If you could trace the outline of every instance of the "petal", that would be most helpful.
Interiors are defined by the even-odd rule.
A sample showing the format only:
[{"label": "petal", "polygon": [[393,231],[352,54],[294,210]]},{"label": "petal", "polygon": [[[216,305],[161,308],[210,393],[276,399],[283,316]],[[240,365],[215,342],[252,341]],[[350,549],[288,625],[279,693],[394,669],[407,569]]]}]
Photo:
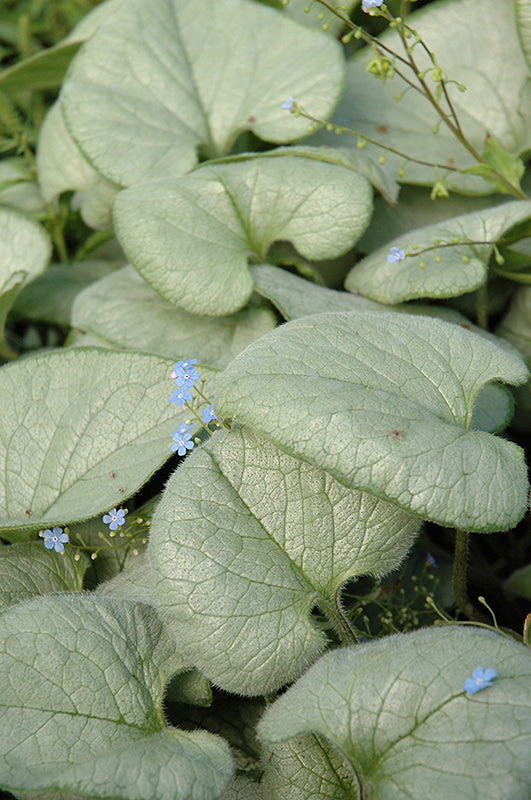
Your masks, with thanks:
[{"label": "petal", "polygon": [[468,678],[464,681],[463,688],[467,694],[474,694],[479,691],[482,687],[477,684],[473,679]]},{"label": "petal", "polygon": [[63,533],[59,536],[59,541],[63,543],[67,543],[69,540],[69,536],[67,535],[69,534]]},{"label": "petal", "polygon": [[47,549],[52,549],[54,545],[54,544],[51,538],[49,538],[44,541],[44,545],[46,548]]},{"label": "petal", "polygon": [[493,679],[497,677],[497,671],[491,668],[487,668],[484,673],[484,677],[485,681],[489,682]]},{"label": "petal", "polygon": [[56,552],[61,552],[64,550],[64,546],[60,541],[56,541],[54,547]]},{"label": "petal", "polygon": [[476,681],[480,680],[484,680],[484,672],[483,667],[480,666],[475,669],[472,674],[472,678]]}]

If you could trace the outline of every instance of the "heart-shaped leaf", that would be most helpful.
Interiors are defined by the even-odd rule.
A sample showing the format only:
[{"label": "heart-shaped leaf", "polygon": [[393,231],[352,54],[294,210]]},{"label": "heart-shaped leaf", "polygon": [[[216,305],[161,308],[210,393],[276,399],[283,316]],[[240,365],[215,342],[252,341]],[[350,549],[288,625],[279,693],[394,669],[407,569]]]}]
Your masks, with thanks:
[{"label": "heart-shaped leaf", "polygon": [[241,309],[247,302],[254,288],[247,260],[263,262],[272,243],[278,240],[289,240],[304,258],[316,260],[338,256],[351,248],[364,230],[369,220],[372,204],[370,187],[365,178],[347,168],[306,157],[258,158],[242,162],[205,166],[182,178],[154,181],[132,187],[120,193],[115,200],[114,219],[118,237],[131,262],[149,284],[172,303],[194,314],[227,315]]},{"label": "heart-shaped leaf", "polygon": [[[296,736],[305,736],[298,746],[300,760],[298,776],[287,771],[284,790],[277,795],[307,800],[316,795],[300,791],[292,796],[289,789],[293,781],[303,790],[306,770],[312,769],[311,759],[304,759],[310,733],[322,737],[341,755],[360,796],[383,800],[408,797],[412,800],[446,800],[453,795],[463,800],[497,800],[501,797],[527,800],[531,787],[529,753],[531,746],[531,697],[528,688],[531,677],[531,658],[524,647],[493,632],[470,628],[444,627],[393,636],[365,645],[337,650],[326,655],[266,711],[258,727],[259,735],[268,742],[283,742]],[[497,673],[491,684],[474,694],[464,694],[463,685],[479,665]],[[331,763],[324,774],[334,772]]]},{"label": "heart-shaped leaf", "polygon": [[310,621],[310,610],[315,604],[343,634],[345,625],[336,600],[341,586],[350,577],[367,573],[382,575],[400,564],[411,544],[419,524],[409,514],[361,492],[344,488],[326,473],[290,457],[251,432],[237,431],[219,433],[172,475],[152,521],[148,553],[155,576],[154,593],[156,605],[182,650],[208,678],[227,690],[250,695],[266,693],[297,677],[324,649],[325,638]]},{"label": "heart-shaped leaf", "polygon": [[139,488],[170,455],[172,429],[185,419],[188,412],[167,402],[172,388],[171,372],[172,362],[155,356],[79,348],[39,356],[3,367],[0,373],[0,467],[3,476],[0,492],[0,528],[25,528],[86,518],[121,502]]},{"label": "heart-shaped leaf", "polygon": [[469,530],[490,531],[512,528],[526,511],[528,486],[522,450],[512,443],[470,428],[475,398],[482,387],[495,379],[516,385],[527,380],[526,366],[514,351],[464,328],[435,319],[388,312],[362,311],[319,314],[290,322],[252,344],[219,376],[215,405],[218,414],[250,426],[286,452],[329,472],[343,484],[369,491],[429,520]]},{"label": "heart-shaped leaf", "polygon": [[45,200],[50,201],[66,191],[74,190],[78,193],[77,199],[83,219],[92,228],[104,228],[110,225],[110,211],[112,200],[118,188],[98,174],[77,147],[65,125],[59,104],[55,103],[50,109],[40,130],[36,161],[40,187]]},{"label": "heart-shaped leaf", "polygon": [[84,557],[76,561],[73,554],[66,549],[61,556],[44,549],[42,541],[15,544],[0,549],[0,609],[37,595],[43,595],[55,592],[82,590],[83,576],[89,563]]},{"label": "heart-shaped leaf", "polygon": [[78,295],[73,307],[72,324],[76,327],[101,337],[121,348],[183,359],[193,352],[202,364],[222,369],[251,342],[276,327],[276,318],[270,309],[256,305],[248,307],[229,317],[209,317],[197,316],[178,309],[156,292],[129,266],[94,283]]},{"label": "heart-shaped leaf", "polygon": [[269,8],[242,0],[155,0],[146,5],[145,0],[128,0],[101,26],[74,59],[62,92],[62,103],[71,134],[94,167],[109,180],[123,186],[164,176],[184,174],[197,163],[197,149],[202,146],[211,157],[226,155],[239,134],[247,129],[269,142],[287,142],[307,134],[308,123],[281,108],[286,96],[298,94],[311,100],[312,108],[321,118],[329,115],[340,95],[344,70],[340,46],[331,37],[306,29]]},{"label": "heart-shaped leaf", "polygon": [[[372,299],[384,303],[393,304],[423,297],[452,297],[474,290],[486,282],[488,262],[494,247],[516,225],[528,222],[531,218],[531,202],[514,201],[408,232],[379,249],[358,263],[347,276],[345,287],[351,291],[355,290]],[[403,260],[391,262],[387,260],[391,245],[405,251],[406,256]]]},{"label": "heart-shaped leaf", "polygon": [[220,797],[233,775],[228,746],[219,738],[200,730],[190,733],[165,727],[162,700],[165,683],[173,673],[190,667],[175,650],[155,612],[149,606],[125,601],[107,600],[86,595],[67,595],[41,598],[17,605],[0,616],[0,678],[3,683],[0,732],[0,785],[15,792],[46,792],[98,798],[122,798],[126,800],[152,800],[155,785],[158,800],[213,800]]},{"label": "heart-shaped leaf", "polygon": [[[522,53],[515,22],[514,4],[497,0],[449,0],[443,3],[433,3],[408,17],[408,24],[420,33],[443,73],[448,76],[447,90],[465,136],[479,154],[483,153],[488,133],[506,150],[515,156],[524,153],[531,147],[531,135],[528,68]],[[406,165],[401,182],[432,185],[437,177],[433,167],[406,160],[410,157],[441,165],[440,173],[451,188],[470,193],[490,193],[493,187],[480,177],[447,170],[467,168],[477,163],[440,118],[429,102],[417,91],[404,91],[406,86],[399,74],[382,81],[366,70],[373,55],[372,48],[365,48],[351,60],[347,68],[347,86],[333,120],[337,124],[398,150],[403,156],[386,153],[388,169],[395,175]],[[420,46],[414,44],[413,54],[418,70],[427,71],[425,81],[433,90],[437,87],[431,80],[433,65]],[[396,31],[388,30],[379,38],[383,45],[403,56],[404,49]],[[337,135],[322,131],[317,140],[337,146]],[[377,159],[385,151],[369,144],[366,151]],[[341,144],[356,146],[357,139],[345,135],[341,137]],[[441,105],[453,124],[452,115],[442,98]],[[400,64],[400,71],[414,80],[412,73]],[[300,98],[300,102],[313,115],[313,107]],[[467,87],[462,93],[452,80]]]},{"label": "heart-shaped leaf", "polygon": [[0,240],[2,244],[0,251],[0,355],[4,347],[3,338],[5,321],[8,313],[17,295],[23,287],[45,270],[50,256],[51,248],[50,240],[44,229],[30,219],[15,211],[5,208],[0,208]]}]

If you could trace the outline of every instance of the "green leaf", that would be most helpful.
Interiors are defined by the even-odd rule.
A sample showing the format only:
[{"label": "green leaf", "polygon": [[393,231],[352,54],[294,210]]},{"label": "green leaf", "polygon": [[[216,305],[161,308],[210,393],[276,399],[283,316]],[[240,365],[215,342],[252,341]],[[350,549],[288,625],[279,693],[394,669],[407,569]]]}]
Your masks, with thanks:
[{"label": "green leaf", "polygon": [[485,196],[468,196],[452,193],[449,198],[430,199],[430,190],[424,186],[403,185],[400,190],[398,203],[392,207],[380,197],[375,196],[373,216],[369,227],[359,242],[359,248],[364,252],[371,252],[410,231],[444,222],[449,219],[499,205],[505,199],[496,194]]},{"label": "green leaf", "polygon": [[3,159],[0,163],[0,205],[17,209],[27,214],[43,210],[43,201],[38,187],[31,175],[24,159],[17,157]]},{"label": "green leaf", "polygon": [[497,334],[507,339],[519,349],[527,359],[531,358],[531,286],[519,287],[514,293],[510,308],[503,318],[496,331]]},{"label": "green leaf", "polygon": [[345,147],[312,147],[300,145],[291,145],[287,147],[279,147],[268,151],[256,153],[243,153],[228,156],[210,161],[209,164],[228,164],[242,162],[260,161],[281,158],[288,155],[343,167],[366,178],[381,195],[385,199],[386,205],[394,206],[397,200],[400,188],[398,183],[378,164],[368,157],[361,150],[355,150]]},{"label": "green leaf", "polygon": [[338,590],[349,577],[369,573],[382,575],[400,564],[412,544],[418,525],[415,519],[395,507],[360,492],[345,488],[324,472],[288,456],[251,432],[234,430],[217,434],[173,474],[157,509],[150,529],[149,560],[155,574],[154,602],[182,650],[205,676],[226,690],[248,695],[268,693],[298,676],[325,649],[325,636],[311,623],[310,610],[316,604],[335,626],[345,625],[337,608]]},{"label": "green leaf", "polygon": [[60,555],[45,549],[41,541],[16,544],[6,547],[0,548],[0,609],[37,595],[44,595],[55,592],[82,590],[83,577],[88,565],[85,556],[76,562],[72,552],[67,549]]},{"label": "green leaf", "polygon": [[[529,752],[531,745],[531,696],[527,688],[531,677],[531,659],[524,647],[490,631],[446,626],[402,634],[327,654],[266,711],[258,727],[259,736],[269,742],[284,742],[296,736],[312,734],[323,737],[343,758],[362,795],[381,800],[406,797],[410,800],[446,800],[453,795],[461,800],[498,800],[502,797],[527,800],[531,787]],[[463,683],[479,665],[498,671],[492,685],[473,695],[465,695]],[[286,791],[277,795],[288,797],[294,775],[286,772]],[[306,764],[295,779],[298,786],[304,785]],[[306,800],[315,795],[299,793],[295,796]]]},{"label": "green leaf", "polygon": [[153,572],[145,554],[130,559],[128,565],[120,572],[112,578],[101,583],[96,590],[97,594],[104,597],[114,597],[119,599],[135,601],[154,606],[152,589],[154,578]]},{"label": "green leaf", "polygon": [[153,0],[147,7],[144,0],[128,0],[98,29],[72,63],[61,97],[67,123],[76,142],[96,169],[110,181],[126,186],[145,180],[183,174],[196,165],[199,146],[211,157],[227,155],[238,135],[247,129],[268,142],[282,143],[303,137],[307,133],[308,121],[294,116],[281,107],[287,95],[296,95],[310,103],[313,114],[328,117],[341,93],[344,69],[340,46],[330,37],[304,28],[271,9],[241,0],[185,0]]},{"label": "green leaf", "polygon": [[515,4],[516,22],[519,39],[529,68],[531,71],[531,3],[527,0],[515,0]]},{"label": "green leaf", "polygon": [[319,314],[289,322],[251,345],[220,375],[216,388],[215,406],[217,414],[249,426],[286,452],[328,472],[345,485],[368,491],[422,517],[447,525],[475,531],[496,531],[513,527],[525,513],[528,487],[522,451],[516,445],[483,432],[469,430],[475,399],[482,387],[494,380],[514,384],[523,383],[529,375],[521,358],[492,339],[480,336],[460,326],[431,318],[388,312],[360,311]]},{"label": "green leaf", "polygon": [[70,325],[72,308],[76,297],[82,293],[84,289],[117,268],[117,265],[108,261],[89,260],[76,264],[58,264],[50,266],[45,272],[24,288],[14,303],[12,312],[27,319],[47,322],[51,324]]},{"label": "green leaf", "polygon": [[2,244],[0,251],[0,353],[3,347],[3,336],[6,317],[17,295],[23,287],[44,271],[48,263],[51,251],[51,244],[48,236],[42,227],[28,218],[12,210],[5,208],[0,208],[0,240]]},{"label": "green leaf", "polygon": [[69,42],[56,45],[20,61],[11,67],[2,71],[0,75],[0,91],[13,94],[26,91],[36,91],[56,88],[60,86],[69,64],[80,46],[80,42]]},{"label": "green leaf", "polygon": [[302,157],[285,157],[257,159],[247,162],[205,166],[182,178],[154,181],[129,188],[117,196],[114,207],[114,219],[117,235],[132,264],[152,287],[177,306],[192,313],[212,315],[228,315],[242,308],[247,302],[254,288],[247,260],[266,261],[269,245],[278,240],[289,240],[304,258],[316,260],[337,256],[350,249],[367,226],[372,205],[370,186],[363,177],[346,168]]},{"label": "green leaf", "polygon": [[0,616],[0,674],[3,685],[0,732],[0,785],[12,791],[47,792],[94,798],[122,798],[126,800],[152,800],[155,785],[158,800],[213,800],[220,797],[233,775],[228,746],[212,734],[200,731],[189,733],[165,726],[161,702],[166,681],[174,672],[189,668],[165,635],[155,612],[145,605],[91,597],[91,595],[40,598],[11,608]]},{"label": "green leaf", "polygon": [[223,368],[252,341],[276,327],[275,315],[265,307],[250,306],[230,317],[222,318],[197,316],[181,310],[158,294],[129,266],[94,283],[78,295],[73,307],[72,324],[76,327],[104,338],[118,347],[141,352],[148,352],[175,359],[186,358],[192,353],[204,364],[219,369]]},{"label": "green leaf", "polygon": [[513,572],[504,582],[504,589],[509,592],[525,598],[531,602],[531,564],[528,565]]},{"label": "green leaf", "polygon": [[474,404],[471,426],[471,430],[480,430],[492,433],[498,433],[505,429],[510,422],[514,409],[514,400],[510,389],[504,385],[493,383],[484,386],[477,395]]},{"label": "green leaf", "polygon": [[[155,356],[78,348],[38,356],[5,366],[0,371],[0,405],[2,412],[0,427],[0,467],[3,477],[0,490],[0,528],[26,528],[83,519],[118,504],[135,492],[170,455],[171,433],[188,413],[167,402],[173,386],[170,375],[172,362]],[[31,518],[25,514],[26,509],[32,512]],[[118,481],[109,474],[118,474]]]},{"label": "green leaf", "polygon": [[80,209],[81,216],[89,227],[101,229],[110,225],[110,211],[113,198],[118,188],[97,173],[78,148],[65,125],[59,104],[55,103],[48,112],[39,133],[36,163],[41,191],[45,201],[52,201],[63,192],[72,190],[78,193],[76,199]]},{"label": "green leaf", "polygon": [[260,783],[265,799],[287,797],[291,800],[309,800],[314,797],[323,800],[351,800],[359,796],[357,788],[349,767],[339,753],[321,736],[313,734],[294,738],[265,748],[263,760],[263,775]]},{"label": "green leaf", "polygon": [[[345,287],[351,291],[355,290],[372,299],[384,303],[393,304],[413,299],[428,297],[452,297],[474,290],[486,282],[488,263],[496,243],[517,224],[528,221],[531,216],[531,202],[513,201],[496,207],[461,216],[409,232],[393,240],[356,264],[347,277]],[[391,245],[406,251],[406,259],[389,264],[387,257]]]},{"label": "green leaf", "polygon": [[507,185],[508,181],[510,185],[519,187],[524,171],[524,164],[520,158],[514,156],[503,148],[489,135],[487,135],[486,145],[481,157],[487,164],[478,164],[465,170],[466,173],[481,175],[489,182],[495,185],[499,192],[512,194]]},{"label": "green leaf", "polygon": [[[529,94],[528,69],[518,40],[513,3],[496,0],[448,0],[442,3],[433,3],[408,17],[408,24],[419,32],[449,79],[465,85],[467,91],[461,92],[454,83],[447,84],[447,91],[458,116],[464,135],[478,153],[483,153],[488,134],[504,149],[515,156],[526,153],[531,147],[531,106]],[[404,153],[405,157],[386,152],[388,171],[394,175],[405,166],[401,182],[432,185],[436,178],[435,168],[407,160],[407,156],[441,165],[440,172],[450,188],[467,193],[488,194],[493,189],[482,178],[453,171],[446,171],[446,165],[461,170],[478,163],[440,119],[439,115],[418,91],[406,91],[399,102],[393,98],[404,91],[405,84],[397,74],[383,83],[365,69],[373,55],[372,48],[364,48],[350,62],[347,68],[347,86],[333,120],[338,124]],[[380,38],[383,45],[403,55],[403,47],[396,31],[388,29]],[[429,70],[432,65],[419,44],[412,52],[418,69]],[[337,146],[338,135],[321,131],[316,140]],[[385,151],[370,144],[365,150],[376,159]],[[343,135],[340,143],[355,147],[358,139]],[[424,80],[433,93],[438,89],[428,71]],[[439,123],[438,133],[434,134],[432,129]],[[448,111],[443,97],[440,105]]]},{"label": "green leaf", "polygon": [[323,312],[367,310],[392,311],[399,313],[418,314],[426,316],[432,316],[462,325],[466,324],[478,332],[482,330],[471,325],[466,317],[453,309],[442,306],[433,306],[422,304],[399,304],[391,307],[368,299],[354,292],[339,291],[316,285],[285,270],[269,265],[254,266],[251,271],[256,291],[269,300],[279,311],[288,320]]}]

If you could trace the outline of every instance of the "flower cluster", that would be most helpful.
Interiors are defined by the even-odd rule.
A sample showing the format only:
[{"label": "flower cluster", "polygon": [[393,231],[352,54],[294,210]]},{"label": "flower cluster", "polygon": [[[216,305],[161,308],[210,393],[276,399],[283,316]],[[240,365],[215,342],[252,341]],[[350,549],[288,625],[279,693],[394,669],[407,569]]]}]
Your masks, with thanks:
[{"label": "flower cluster", "polygon": [[281,107],[285,110],[292,111],[294,108],[295,102],[293,97],[292,96],[288,96],[284,102],[283,102]]},{"label": "flower cluster", "polygon": [[[209,431],[208,426],[217,419],[213,406],[202,392],[203,382],[194,365],[197,363],[197,359],[187,359],[189,360],[175,362],[171,376],[175,383],[175,388],[168,402],[175,402],[177,406],[186,406],[200,424]],[[181,457],[194,447],[191,431],[193,424],[188,420],[172,432],[173,442],[171,449]],[[202,412],[201,417],[198,410],[205,404],[210,404]]]},{"label": "flower cluster", "polygon": [[39,536],[44,539],[44,546],[48,549],[55,549],[55,551],[59,553],[64,551],[64,544],[68,542],[69,538],[68,534],[64,532],[62,528],[58,527],[54,527],[51,529],[46,529],[39,531]]},{"label": "flower cluster", "polygon": [[383,0],[362,0],[362,10],[367,13],[373,8],[379,7],[383,4]]}]

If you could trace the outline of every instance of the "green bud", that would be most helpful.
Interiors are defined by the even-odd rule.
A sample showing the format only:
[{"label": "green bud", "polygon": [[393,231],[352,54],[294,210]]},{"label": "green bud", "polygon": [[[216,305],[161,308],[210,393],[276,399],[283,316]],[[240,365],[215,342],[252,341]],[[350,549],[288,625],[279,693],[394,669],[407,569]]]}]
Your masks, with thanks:
[{"label": "green bud", "polygon": [[385,164],[386,160],[386,156],[385,155],[381,155],[378,159],[378,163],[382,165]]},{"label": "green bud", "polygon": [[344,132],[342,128],[338,127],[335,127],[334,131],[336,135],[342,134]]},{"label": "green bud", "polygon": [[321,26],[321,28],[325,33],[329,28],[329,23],[327,22]]},{"label": "green bud", "polygon": [[393,99],[398,102],[399,102],[402,100],[403,96],[403,92],[401,92],[394,95]]},{"label": "green bud", "polygon": [[441,257],[437,254],[436,253],[435,258],[436,263],[440,263],[441,261]]},{"label": "green bud", "polygon": [[362,29],[360,28],[359,28],[355,31],[354,36],[355,39],[359,39],[362,37],[363,33]]},{"label": "green bud", "polygon": [[324,19],[325,15],[325,13],[324,12],[320,12],[317,17],[318,20],[321,21]]},{"label": "green bud", "polygon": [[425,267],[425,262],[421,259],[419,259],[419,268],[424,269]]},{"label": "green bud", "polygon": [[357,147],[358,149],[362,149],[367,145],[367,141],[364,139],[360,137],[359,137],[357,141]]},{"label": "green bud", "polygon": [[334,125],[330,123],[329,122],[326,126],[326,130],[329,132],[330,132],[334,129]]},{"label": "green bud", "polygon": [[398,170],[397,174],[400,178],[404,176],[405,172],[404,168],[402,167]]},{"label": "green bud", "polygon": [[469,259],[466,255],[462,254],[462,262],[466,264],[467,263],[469,263]]},{"label": "green bud", "polygon": [[503,257],[500,253],[496,245],[494,247],[494,253],[495,259],[497,264],[501,266],[505,263],[505,259]]},{"label": "green bud", "polygon": [[348,44],[351,40],[352,38],[355,34],[355,32],[351,30],[341,38],[342,43],[344,44]]}]

